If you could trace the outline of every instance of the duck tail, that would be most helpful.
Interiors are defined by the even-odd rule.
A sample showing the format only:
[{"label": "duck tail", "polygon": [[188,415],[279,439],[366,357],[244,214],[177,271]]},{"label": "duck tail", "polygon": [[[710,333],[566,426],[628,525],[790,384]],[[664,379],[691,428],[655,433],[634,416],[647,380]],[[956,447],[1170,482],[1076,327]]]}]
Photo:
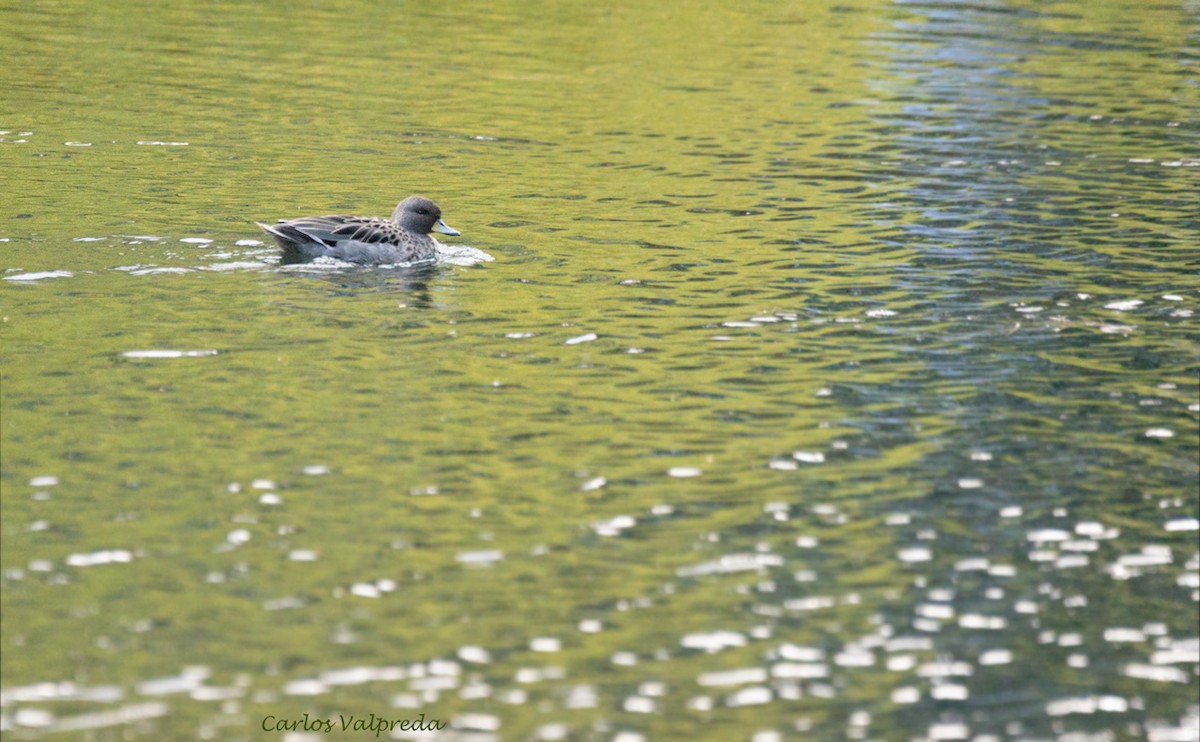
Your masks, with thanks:
[{"label": "duck tail", "polygon": [[290,234],[275,226],[270,225],[255,221],[254,223],[264,232],[273,237],[286,256],[293,255],[302,257],[304,253],[303,248],[304,243],[311,241],[302,233]]},{"label": "duck tail", "polygon": [[264,223],[255,221],[253,223],[266,233],[279,240],[287,240],[288,238],[282,233],[272,226]]}]

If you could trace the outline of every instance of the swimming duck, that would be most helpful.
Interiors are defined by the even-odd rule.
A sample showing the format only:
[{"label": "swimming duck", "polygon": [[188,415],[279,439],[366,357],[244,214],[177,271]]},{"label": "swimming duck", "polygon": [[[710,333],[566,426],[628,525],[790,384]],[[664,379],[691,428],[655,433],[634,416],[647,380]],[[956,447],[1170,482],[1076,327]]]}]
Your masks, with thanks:
[{"label": "swimming duck", "polygon": [[434,201],[420,196],[411,196],[399,203],[390,218],[331,215],[282,220],[273,225],[255,222],[262,230],[273,237],[282,249],[284,262],[302,262],[325,256],[348,262],[371,265],[424,262],[436,259],[438,242],[429,234],[434,231],[448,235],[460,235],[441,219],[441,210]]}]

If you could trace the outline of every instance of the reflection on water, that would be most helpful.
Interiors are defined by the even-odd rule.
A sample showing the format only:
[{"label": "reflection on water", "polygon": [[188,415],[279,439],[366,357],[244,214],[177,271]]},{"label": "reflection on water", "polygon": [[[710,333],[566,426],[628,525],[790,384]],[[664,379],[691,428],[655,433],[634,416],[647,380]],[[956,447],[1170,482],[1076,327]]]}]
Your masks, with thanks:
[{"label": "reflection on water", "polygon": [[[1200,739],[1197,331],[1196,82],[1187,65],[1196,8],[1102,4],[851,3],[830,7],[681,5],[527,8],[509,2],[366,11],[348,2],[276,16],[269,6],[214,16],[186,7],[151,10],[131,35],[123,3],[95,9],[84,24],[67,5],[8,12],[22,32],[3,52],[29,111],[0,123],[0,162],[14,184],[3,211],[3,601],[0,729],[15,739],[314,739],[373,736],[459,739],[932,739]],[[270,213],[376,212],[396,190],[422,190],[454,210],[465,241],[424,270],[281,264],[250,224]],[[337,49],[298,49],[291,38],[327,39],[330,26],[345,30]]]}]

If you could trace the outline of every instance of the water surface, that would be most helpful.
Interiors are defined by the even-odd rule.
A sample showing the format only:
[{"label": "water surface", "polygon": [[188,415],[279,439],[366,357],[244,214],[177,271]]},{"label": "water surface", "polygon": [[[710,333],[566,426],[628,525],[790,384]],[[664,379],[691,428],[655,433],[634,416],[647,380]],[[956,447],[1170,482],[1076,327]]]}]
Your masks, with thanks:
[{"label": "water surface", "polygon": [[[3,501],[0,729],[15,739],[338,739],[273,725],[304,718],[440,719],[443,739],[1105,739],[1196,740],[1199,721],[1198,329],[1196,4],[878,2],[717,4],[698,0],[661,7],[466,2],[450,7],[344,2],[315,7],[228,3],[173,7],[59,2],[1,9],[6,106],[0,122]],[[423,270],[281,267],[250,221],[331,212],[385,214],[411,192],[434,197],[462,236],[444,241],[495,257]]]}]

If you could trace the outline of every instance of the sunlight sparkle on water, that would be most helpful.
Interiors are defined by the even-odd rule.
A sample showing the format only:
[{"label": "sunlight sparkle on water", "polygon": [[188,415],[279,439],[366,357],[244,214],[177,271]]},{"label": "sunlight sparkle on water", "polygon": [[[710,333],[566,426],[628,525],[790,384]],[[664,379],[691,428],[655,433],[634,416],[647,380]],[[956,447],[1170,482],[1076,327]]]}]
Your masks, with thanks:
[{"label": "sunlight sparkle on water", "polygon": [[72,277],[74,274],[68,271],[57,270],[52,271],[25,273],[20,273],[3,276],[4,280],[19,282],[29,282],[53,278],[65,278]]}]

